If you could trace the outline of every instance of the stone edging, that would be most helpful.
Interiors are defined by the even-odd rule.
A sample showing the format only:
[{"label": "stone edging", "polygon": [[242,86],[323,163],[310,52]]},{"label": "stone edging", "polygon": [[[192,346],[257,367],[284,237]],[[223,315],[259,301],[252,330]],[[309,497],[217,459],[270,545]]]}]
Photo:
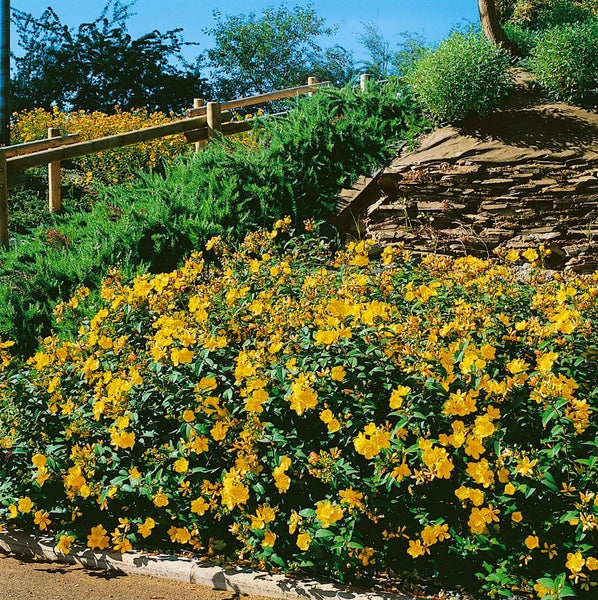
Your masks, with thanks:
[{"label": "stone edging", "polygon": [[310,580],[296,580],[280,575],[272,575],[262,572],[239,568],[224,568],[219,566],[207,565],[197,560],[165,554],[151,555],[138,552],[130,552],[123,554],[93,551],[74,548],[72,553],[67,555],[55,550],[50,538],[34,537],[21,532],[1,532],[0,537],[0,553],[39,557],[51,561],[81,565],[85,567],[181,581],[218,590],[230,591],[240,595],[254,595],[285,600],[300,598],[308,600],[415,600],[411,597],[389,593],[377,594]]}]

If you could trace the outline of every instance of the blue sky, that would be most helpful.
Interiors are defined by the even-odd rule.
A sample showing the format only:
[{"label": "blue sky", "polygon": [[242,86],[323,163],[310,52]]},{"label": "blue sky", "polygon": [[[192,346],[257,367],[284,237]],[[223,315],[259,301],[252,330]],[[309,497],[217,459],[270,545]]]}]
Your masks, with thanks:
[{"label": "blue sky", "polygon": [[[337,43],[354,52],[356,59],[363,59],[363,51],[357,40],[362,23],[372,23],[378,26],[387,40],[394,46],[400,39],[400,33],[406,31],[422,34],[430,42],[440,41],[453,26],[477,21],[477,1],[468,0],[312,0],[312,4],[318,14],[326,19],[328,25],[338,25],[338,30],[334,38],[330,38],[325,45]],[[186,58],[191,59],[210,44],[210,40],[203,35],[203,30],[213,25],[212,11],[217,7],[222,14],[260,13],[263,8],[284,4],[288,7],[307,4],[309,2],[272,0],[252,0],[246,1],[224,0],[138,0],[133,9],[135,14],[128,23],[129,32],[134,36],[139,36],[155,29],[162,31],[175,28],[183,28],[185,41],[201,43],[199,47],[189,49]],[[107,0],[11,0],[11,6],[29,12],[38,18],[46,7],[51,6],[65,25],[73,26],[97,18]],[[13,33],[13,51],[17,51],[16,38]]]}]

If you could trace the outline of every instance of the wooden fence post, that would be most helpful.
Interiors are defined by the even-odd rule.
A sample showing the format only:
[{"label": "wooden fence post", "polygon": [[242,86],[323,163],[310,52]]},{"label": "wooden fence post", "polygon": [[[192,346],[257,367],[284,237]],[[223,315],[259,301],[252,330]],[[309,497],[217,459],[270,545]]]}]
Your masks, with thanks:
[{"label": "wooden fence post", "polygon": [[8,212],[8,179],[7,172],[6,155],[4,151],[0,149],[0,245],[7,250],[9,247]]},{"label": "wooden fence post", "polygon": [[371,76],[369,73],[362,73],[359,77],[359,88],[360,86],[362,92],[365,92],[365,88],[366,88]]},{"label": "wooden fence post", "polygon": [[[309,76],[307,81],[307,85],[315,85],[317,82],[317,78],[313,76]],[[313,92],[308,92],[308,96],[312,96],[313,94]]]},{"label": "wooden fence post", "polygon": [[[48,164],[48,188],[49,192],[48,199],[50,212],[55,213],[60,213],[62,208],[61,197],[61,164],[59,160]],[[60,137],[60,129],[51,126],[48,130],[48,138]]]},{"label": "wooden fence post", "polygon": [[[193,107],[195,108],[199,108],[203,107],[205,103],[203,98],[195,98],[193,103]],[[206,140],[202,140],[195,143],[195,152],[197,153],[200,151],[201,147],[206,145]]]},{"label": "wooden fence post", "polygon": [[207,102],[207,130],[208,140],[213,137],[216,132],[221,132],[222,128],[222,121],[221,106],[219,102]]},{"label": "wooden fence post", "polygon": [[370,78],[370,74],[361,74],[360,77],[360,88],[363,93],[366,90],[367,84]]}]

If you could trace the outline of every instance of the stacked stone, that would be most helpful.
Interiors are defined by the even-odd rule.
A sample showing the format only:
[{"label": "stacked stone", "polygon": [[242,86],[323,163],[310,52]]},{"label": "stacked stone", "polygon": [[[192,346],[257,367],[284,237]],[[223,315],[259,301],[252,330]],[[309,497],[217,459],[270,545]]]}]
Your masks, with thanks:
[{"label": "stacked stone", "polygon": [[[462,159],[454,162],[439,161],[408,165],[391,165],[363,184],[362,189],[367,190],[367,206],[363,206],[363,199],[354,220],[360,234],[373,239],[381,245],[402,243],[414,252],[427,253],[433,252],[458,256],[468,254],[486,257],[492,255],[495,248],[520,249],[542,245],[551,250],[550,267],[590,273],[598,269],[598,163],[574,159],[562,162],[538,161],[516,164],[476,163]],[[356,201],[360,194],[354,190],[353,196]]]}]

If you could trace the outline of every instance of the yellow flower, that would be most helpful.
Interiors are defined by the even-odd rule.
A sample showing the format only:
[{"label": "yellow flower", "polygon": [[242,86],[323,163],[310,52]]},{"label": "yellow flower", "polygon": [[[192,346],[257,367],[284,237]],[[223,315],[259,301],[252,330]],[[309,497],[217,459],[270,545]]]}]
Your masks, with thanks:
[{"label": "yellow flower", "polygon": [[153,502],[156,507],[164,507],[168,505],[169,504],[169,500],[167,496],[160,490],[153,498]]},{"label": "yellow flower", "polygon": [[188,409],[183,412],[182,418],[186,423],[190,423],[194,421],[196,417],[194,411]]},{"label": "yellow flower", "polygon": [[90,549],[98,548],[100,551],[108,547],[110,543],[110,539],[107,535],[107,530],[101,525],[91,528],[91,533],[87,537],[87,544]]},{"label": "yellow flower", "polygon": [[322,528],[327,528],[332,524],[343,518],[344,514],[344,510],[339,506],[328,501],[321,501],[317,503],[316,513],[316,517],[320,520]]},{"label": "yellow flower", "polygon": [[574,574],[580,573],[583,568],[585,564],[585,560],[580,551],[575,553],[568,553],[567,555],[566,568]]},{"label": "yellow flower", "polygon": [[528,363],[522,359],[516,358],[508,362],[505,368],[513,375],[515,375],[527,371],[529,367]]},{"label": "yellow flower", "polygon": [[519,523],[523,520],[523,516],[521,512],[517,511],[511,514],[511,518],[513,522],[518,523]]},{"label": "yellow flower", "polygon": [[532,460],[530,461],[526,455],[518,464],[515,468],[515,471],[522,476],[526,476],[531,473],[534,467],[537,463],[537,459]]},{"label": "yellow flower", "polygon": [[143,538],[147,538],[151,535],[152,531],[156,524],[155,520],[149,517],[148,516],[143,523],[138,525],[138,532]]},{"label": "yellow flower", "polygon": [[312,539],[310,535],[306,533],[300,533],[297,537],[296,544],[299,549],[303,551],[307,551],[311,543]]},{"label": "yellow flower", "polygon": [[264,532],[264,538],[262,542],[262,546],[265,547],[273,547],[276,539],[276,534],[268,530]]},{"label": "yellow flower", "polygon": [[536,250],[532,248],[529,248],[524,252],[521,255],[529,261],[532,262],[538,259],[539,256]]},{"label": "yellow flower", "polygon": [[524,542],[525,546],[530,550],[532,550],[539,547],[539,540],[538,536],[533,535],[529,535],[525,538]]},{"label": "yellow flower", "polygon": [[61,535],[58,542],[56,546],[56,550],[66,555],[70,553],[71,547],[74,540],[74,536],[70,535]]},{"label": "yellow flower", "polygon": [[236,469],[232,468],[223,478],[221,494],[222,502],[229,510],[233,510],[236,506],[240,506],[246,503],[249,498],[249,490],[239,479],[240,476]]},{"label": "yellow flower", "polygon": [[409,540],[409,546],[407,550],[408,554],[415,558],[429,554],[429,549],[419,540]]},{"label": "yellow flower", "polygon": [[173,465],[173,469],[178,473],[184,473],[188,471],[189,465],[189,461],[185,458],[181,458],[177,460],[176,460]]},{"label": "yellow flower", "polygon": [[409,387],[400,385],[392,391],[389,403],[391,409],[396,410],[402,407],[404,399],[409,393],[412,389]]},{"label": "yellow flower", "polygon": [[346,372],[343,366],[338,365],[340,366],[336,366],[331,369],[331,378],[335,381],[343,381],[346,376]]},{"label": "yellow flower", "polygon": [[18,501],[18,511],[22,513],[30,513],[32,510],[34,505],[32,501],[29,497],[23,497],[25,498],[20,498]]},{"label": "yellow flower", "polygon": [[173,526],[167,531],[170,537],[172,542],[184,544],[188,543],[191,539],[192,536],[187,527],[179,528]]},{"label": "yellow flower", "polygon": [[382,428],[378,428],[374,423],[369,423],[364,429],[364,431],[359,433],[356,439],[354,438],[353,443],[356,451],[364,456],[369,460],[381,452],[381,450],[390,447],[390,433],[386,431]]},{"label": "yellow flower", "polygon": [[192,499],[190,507],[192,513],[202,516],[209,508],[209,504],[201,497],[198,498],[193,500]]},{"label": "yellow flower", "polygon": [[35,454],[32,458],[32,464],[39,469],[40,468],[45,466],[47,462],[47,461],[46,457],[42,454],[37,453],[39,454]]},{"label": "yellow flower", "polygon": [[47,528],[51,521],[49,518],[49,513],[39,510],[35,513],[34,520],[34,524],[38,525],[39,529],[43,531],[47,530]]}]

